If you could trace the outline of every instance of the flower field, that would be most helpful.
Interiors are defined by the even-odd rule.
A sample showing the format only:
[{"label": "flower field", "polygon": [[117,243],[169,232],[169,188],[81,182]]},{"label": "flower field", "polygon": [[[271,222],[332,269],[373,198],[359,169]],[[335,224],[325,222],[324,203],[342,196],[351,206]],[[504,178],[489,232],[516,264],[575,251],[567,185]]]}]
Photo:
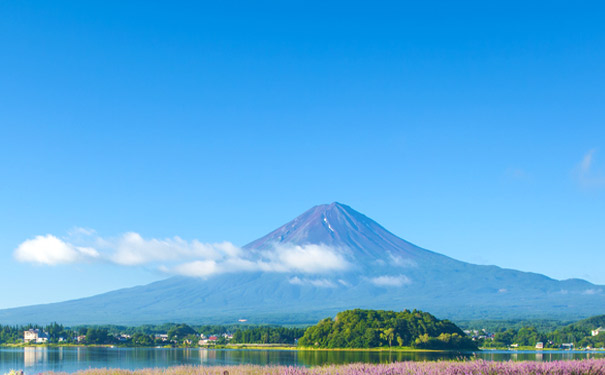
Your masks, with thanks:
[{"label": "flower field", "polygon": [[596,360],[586,360],[539,362],[497,362],[480,360],[459,362],[450,361],[434,362],[402,362],[387,364],[360,364],[338,365],[308,368],[304,367],[280,366],[255,366],[251,365],[229,366],[181,366],[175,367],[137,370],[133,371],[117,369],[92,369],[76,372],[77,375],[236,375],[357,375],[365,374],[376,375],[537,375],[605,375],[605,358]]}]

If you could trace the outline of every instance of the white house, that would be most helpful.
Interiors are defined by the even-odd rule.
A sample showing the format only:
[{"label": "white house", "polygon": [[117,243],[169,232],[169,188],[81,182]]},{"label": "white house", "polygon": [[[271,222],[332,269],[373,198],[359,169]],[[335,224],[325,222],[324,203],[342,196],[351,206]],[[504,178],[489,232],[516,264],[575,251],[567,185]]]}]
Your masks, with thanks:
[{"label": "white house", "polygon": [[162,340],[160,341],[164,342],[168,341],[169,338],[167,334],[156,334],[155,337],[156,340]]},{"label": "white house", "polygon": [[536,349],[544,349],[544,345],[543,342],[537,342],[537,344],[535,346]]},{"label": "white house", "polygon": [[600,332],[605,332],[605,329],[601,327],[597,328],[596,330],[592,330],[591,332],[592,336],[598,336]]},{"label": "white house", "polygon": [[24,342],[27,343],[31,343],[32,341],[36,343],[44,343],[48,342],[49,337],[48,334],[38,329],[31,329],[27,331],[24,331]]}]

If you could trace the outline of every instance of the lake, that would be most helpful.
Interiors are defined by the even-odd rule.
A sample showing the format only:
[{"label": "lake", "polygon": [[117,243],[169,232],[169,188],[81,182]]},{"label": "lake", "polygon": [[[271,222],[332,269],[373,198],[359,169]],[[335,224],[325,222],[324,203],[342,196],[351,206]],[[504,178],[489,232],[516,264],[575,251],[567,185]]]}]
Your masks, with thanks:
[{"label": "lake", "polygon": [[307,351],[285,350],[253,350],[229,349],[219,350],[195,348],[190,349],[172,348],[119,348],[73,347],[56,348],[30,347],[28,348],[0,348],[0,375],[12,369],[24,370],[27,375],[46,371],[71,372],[89,368],[118,368],[131,369],[174,366],[179,365],[204,365],[208,366],[249,364],[262,365],[284,365],[315,366],[329,364],[341,364],[358,362],[375,363],[383,363],[399,361],[424,361],[443,360],[474,357],[488,360],[501,361],[513,360],[548,361],[593,358],[605,358],[605,351],[546,351],[542,352],[530,351],[488,351],[472,353],[457,353],[350,351]]}]

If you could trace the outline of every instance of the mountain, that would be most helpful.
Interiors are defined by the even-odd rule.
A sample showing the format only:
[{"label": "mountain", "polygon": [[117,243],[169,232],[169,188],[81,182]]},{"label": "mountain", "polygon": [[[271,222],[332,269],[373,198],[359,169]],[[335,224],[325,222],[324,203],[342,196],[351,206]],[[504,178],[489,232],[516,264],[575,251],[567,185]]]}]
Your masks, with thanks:
[{"label": "mountain", "polygon": [[61,322],[67,324],[99,323],[136,324],[184,321],[194,323],[228,323],[243,319],[253,323],[308,324],[346,309],[359,308],[399,310],[418,308],[443,318],[455,319],[502,318],[547,318],[576,319],[604,313],[605,309],[605,287],[577,279],[558,281],[543,275],[463,262],[419,247],[396,236],[371,219],[343,204],[334,203],[314,207],[288,223],[242,248],[249,263],[262,265],[256,268],[225,273],[205,278],[174,277],[142,286],[119,290],[86,298],[57,303],[0,310],[0,324]]}]

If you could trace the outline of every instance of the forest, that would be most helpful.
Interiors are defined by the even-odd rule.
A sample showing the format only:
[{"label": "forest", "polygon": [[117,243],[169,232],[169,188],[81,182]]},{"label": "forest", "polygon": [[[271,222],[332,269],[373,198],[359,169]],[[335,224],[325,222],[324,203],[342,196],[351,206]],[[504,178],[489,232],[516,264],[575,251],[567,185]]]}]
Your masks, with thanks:
[{"label": "forest", "polygon": [[328,318],[321,321],[316,325],[308,328],[303,336],[299,341],[299,346],[323,348],[344,348],[409,347],[420,349],[461,350],[476,350],[478,346],[453,323],[447,320],[440,320],[428,313],[416,310],[411,311],[405,310],[400,312],[377,310],[369,310],[355,309],[338,313],[334,319]]}]

